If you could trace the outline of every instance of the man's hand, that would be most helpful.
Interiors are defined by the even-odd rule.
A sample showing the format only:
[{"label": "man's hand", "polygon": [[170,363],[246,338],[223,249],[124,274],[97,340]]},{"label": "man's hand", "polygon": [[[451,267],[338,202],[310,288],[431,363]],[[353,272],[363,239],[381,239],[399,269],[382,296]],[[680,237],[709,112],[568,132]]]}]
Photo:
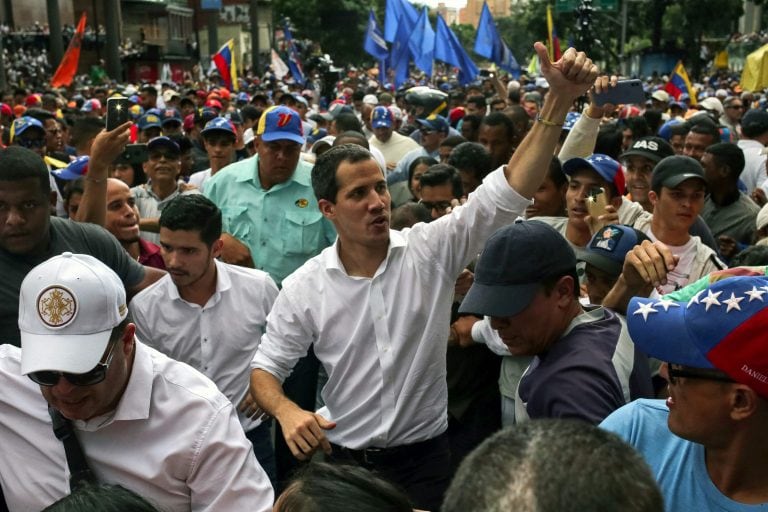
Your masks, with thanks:
[{"label": "man's hand", "polygon": [[612,224],[620,224],[619,219],[618,211],[614,206],[610,204],[606,206],[603,214],[594,219],[589,215],[584,217],[584,221],[586,222],[590,230],[590,233],[593,235],[607,225]]},{"label": "man's hand", "polygon": [[679,257],[672,254],[664,243],[645,240],[626,254],[622,274],[628,288],[637,290],[660,286],[666,284],[668,272],[672,271],[679,261]]},{"label": "man's hand", "polygon": [[550,93],[556,93],[570,99],[571,101],[583,95],[594,85],[598,75],[598,67],[582,52],[578,52],[573,48],[568,48],[559,60],[555,62],[550,61],[547,48],[542,42],[536,42],[534,46],[541,64],[541,72],[550,85]]},{"label": "man's hand", "polygon": [[618,77],[614,75],[610,76],[604,75],[598,77],[595,81],[594,85],[589,94],[590,102],[587,112],[587,115],[591,118],[596,119],[600,119],[613,113],[616,107],[615,105],[608,103],[598,106],[594,101],[594,95],[603,92],[612,87],[615,87],[618,81]]},{"label": "man's hand", "polygon": [[308,412],[292,404],[285,411],[281,411],[276,417],[280,424],[286,442],[293,455],[300,460],[308,460],[318,449],[322,449],[325,454],[330,455],[332,451],[330,444],[323,431],[332,429],[336,427],[336,423],[328,421],[319,414]]},{"label": "man's hand", "polygon": [[463,197],[459,199],[454,198],[451,200],[451,204],[447,209],[446,207],[445,213],[446,215],[452,213],[453,209],[466,203],[467,201],[467,197],[463,196],[465,197]]},{"label": "man's hand", "polygon": [[475,323],[482,320],[481,318],[471,315],[466,315],[458,318],[451,326],[451,333],[455,338],[454,345],[457,344],[462,347],[468,347],[475,344],[471,334],[472,328]]},{"label": "man's hand", "polygon": [[717,240],[721,255],[728,260],[732,259],[738,252],[738,245],[737,241],[733,238],[729,236],[725,235],[720,235]]},{"label": "man's hand", "polygon": [[127,122],[110,131],[102,130],[95,138],[91,146],[88,175],[92,176],[91,172],[94,167],[98,169],[106,169],[124,150],[130,139],[130,132],[131,122]]},{"label": "man's hand", "polygon": [[755,202],[759,206],[764,206],[768,200],[765,193],[762,188],[758,187],[752,192],[751,197]]},{"label": "man's hand", "polygon": [[249,392],[248,392],[238,406],[238,410],[247,417],[256,420],[263,421],[271,417],[267,413],[260,408]]},{"label": "man's hand", "polygon": [[250,251],[246,245],[236,238],[227,233],[223,233],[221,237],[223,244],[221,258],[223,262],[246,267],[253,268],[254,266]]},{"label": "man's hand", "polygon": [[458,277],[455,285],[454,292],[457,295],[466,295],[471,287],[474,279],[474,274],[468,269],[464,269]]}]

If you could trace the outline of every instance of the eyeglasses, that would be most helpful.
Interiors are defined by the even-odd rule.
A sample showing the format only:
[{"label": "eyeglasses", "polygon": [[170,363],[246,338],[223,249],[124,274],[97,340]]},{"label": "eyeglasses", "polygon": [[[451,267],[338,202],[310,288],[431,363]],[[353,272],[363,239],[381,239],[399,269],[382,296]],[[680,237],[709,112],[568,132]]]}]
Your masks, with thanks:
[{"label": "eyeglasses", "polygon": [[179,155],[174,153],[162,152],[149,152],[149,159],[154,161],[158,161],[164,158],[169,161],[174,160],[179,160]]},{"label": "eyeglasses", "polygon": [[71,384],[77,386],[91,386],[102,382],[106,377],[107,371],[110,365],[114,355],[114,348],[117,342],[113,342],[107,355],[106,362],[100,362],[91,370],[85,373],[79,374],[51,371],[43,371],[33,372],[28,375],[31,380],[39,385],[49,387],[56,385],[62,377]]},{"label": "eyeglasses", "polygon": [[730,105],[725,107],[725,108],[730,109],[742,109],[745,107],[742,105]]},{"label": "eyeglasses", "polygon": [[29,149],[34,148],[40,148],[46,145],[45,139],[37,139],[17,138],[15,140],[18,145]]},{"label": "eyeglasses", "polygon": [[444,211],[451,207],[451,201],[439,201],[433,202],[420,200],[419,203],[426,207],[430,211],[435,210],[440,211]]},{"label": "eyeglasses", "polygon": [[733,383],[735,381],[728,376],[718,370],[703,369],[686,367],[674,364],[668,364],[668,370],[669,382],[672,384],[677,384],[677,379],[682,378],[708,380]]}]

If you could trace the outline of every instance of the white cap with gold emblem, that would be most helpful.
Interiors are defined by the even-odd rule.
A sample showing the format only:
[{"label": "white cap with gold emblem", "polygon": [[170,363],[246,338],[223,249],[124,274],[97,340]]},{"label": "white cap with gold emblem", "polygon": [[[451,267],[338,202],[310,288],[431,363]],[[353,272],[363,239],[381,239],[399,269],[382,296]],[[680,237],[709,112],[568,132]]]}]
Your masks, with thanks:
[{"label": "white cap with gold emblem", "polygon": [[126,295],[123,283],[114,271],[99,260],[89,255],[64,253],[48,260],[32,269],[21,284],[19,308],[19,326],[21,333],[22,356],[21,365],[22,374],[44,370],[72,373],[86,373],[95,367],[105,353],[111,332],[127,315]]}]

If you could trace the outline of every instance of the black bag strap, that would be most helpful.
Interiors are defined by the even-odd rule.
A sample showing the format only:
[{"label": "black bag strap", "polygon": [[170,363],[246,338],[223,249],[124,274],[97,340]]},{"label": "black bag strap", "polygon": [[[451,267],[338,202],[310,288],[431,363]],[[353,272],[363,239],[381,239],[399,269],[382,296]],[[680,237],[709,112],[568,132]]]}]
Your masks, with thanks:
[{"label": "black bag strap", "polygon": [[97,483],[97,479],[88,465],[86,459],[79,442],[72,427],[70,420],[66,419],[59,411],[49,406],[48,409],[52,422],[54,434],[63,444],[70,473],[70,489],[73,491],[84,484],[93,483]]}]

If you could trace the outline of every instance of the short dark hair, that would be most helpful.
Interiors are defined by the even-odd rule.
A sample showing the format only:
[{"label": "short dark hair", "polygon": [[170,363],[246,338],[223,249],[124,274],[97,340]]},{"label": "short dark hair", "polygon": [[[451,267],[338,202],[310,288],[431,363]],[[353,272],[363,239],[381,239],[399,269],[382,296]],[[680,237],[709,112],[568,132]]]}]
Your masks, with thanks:
[{"label": "short dark hair", "polygon": [[466,140],[463,136],[459,135],[450,135],[442,140],[438,146],[445,147],[449,147],[454,148],[461,144],[466,142]]},{"label": "short dark hair", "polygon": [[200,232],[200,237],[203,242],[210,247],[222,234],[222,216],[221,211],[212,201],[201,194],[189,194],[179,196],[170,201],[163,210],[159,219],[159,226],[173,231],[180,230]]},{"label": "short dark hair", "polygon": [[472,103],[482,108],[487,106],[485,96],[477,94],[474,95],[471,95],[467,98],[466,103],[468,104]]},{"label": "short dark hair", "polygon": [[543,419],[523,423],[501,431],[486,440],[462,462],[447,493],[441,510],[445,512],[504,512],[514,510],[533,510],[540,512],[619,510],[626,512],[659,512],[663,510],[663,499],[652,473],[640,455],[631,447],[614,434],[581,421],[557,419]]},{"label": "short dark hair", "polygon": [[322,199],[335,203],[338,191],[337,169],[342,162],[355,163],[361,162],[367,160],[373,160],[372,154],[366,149],[359,145],[353,144],[344,144],[339,146],[333,147],[318,157],[312,170],[311,174],[311,178],[313,190],[318,201]]},{"label": "short dark hair", "polygon": [[412,512],[413,507],[405,493],[389,482],[360,466],[312,462],[299,471],[278,501],[280,506],[277,512],[319,511],[328,512],[343,512],[351,510],[358,512]]},{"label": "short dark hair", "polygon": [[[363,133],[356,131],[345,131],[336,137],[332,145],[333,146],[339,146],[345,144],[356,144],[361,146],[366,149],[370,150],[370,146],[368,141]],[[342,142],[346,139],[351,139],[357,142]]]},{"label": "short dark hair", "polygon": [[472,142],[464,142],[454,148],[448,160],[448,164],[461,171],[473,173],[478,181],[482,181],[491,171],[491,156],[484,146],[478,143]]},{"label": "short dark hair", "polygon": [[396,208],[392,211],[391,220],[392,229],[401,230],[420,222],[429,222],[432,220],[431,213],[424,205],[416,202],[407,202]]},{"label": "short dark hair", "polygon": [[258,121],[261,116],[263,112],[262,110],[252,105],[244,105],[240,110],[241,115],[244,121]]},{"label": "short dark hair", "polygon": [[134,492],[119,485],[86,483],[75,488],[71,493],[45,508],[42,512],[81,512],[85,510],[95,512],[159,512],[157,508],[148,501]]},{"label": "short dark hair", "polygon": [[515,134],[515,129],[514,122],[508,116],[501,112],[492,112],[484,117],[479,126],[502,126],[506,129],[507,139],[511,142],[514,140]]},{"label": "short dark hair", "polygon": [[362,101],[365,97],[365,91],[364,91],[360,89],[356,89],[353,93],[352,96],[352,100],[355,101]]},{"label": "short dark hair", "polygon": [[552,180],[556,187],[559,188],[567,184],[568,180],[562,169],[562,164],[557,156],[553,156],[549,166],[548,173],[547,177]]},{"label": "short dark hair", "polygon": [[768,246],[762,245],[754,245],[748,247],[733,257],[730,263],[731,268],[741,266],[764,266],[768,265]]},{"label": "short dark hair", "polygon": [[719,166],[726,166],[729,170],[729,177],[736,183],[744,168],[745,162],[744,153],[740,147],[735,144],[726,142],[720,142],[712,145],[706,148],[705,152],[711,154]]},{"label": "short dark hair", "polygon": [[26,110],[24,114],[26,116],[31,117],[39,121],[44,124],[45,121],[51,119],[55,119],[55,115],[49,111],[43,109],[37,108],[31,108]]},{"label": "short dark hair", "polygon": [[718,128],[710,118],[703,115],[699,115],[689,120],[690,126],[689,133],[694,133],[708,135],[711,137],[713,144],[720,141],[720,133]]},{"label": "short dark hair", "polygon": [[141,92],[145,92],[153,96],[157,96],[158,94],[157,88],[153,86],[148,84],[144,84],[140,89]]},{"label": "short dark hair", "polygon": [[669,134],[670,138],[673,136],[681,136],[685,137],[690,130],[690,126],[686,123],[679,123],[670,126],[669,130]]},{"label": "short dark hair", "polygon": [[462,119],[462,123],[466,123],[468,122],[474,126],[475,128],[479,127],[480,123],[481,123],[484,116],[483,116],[476,114],[466,114]]},{"label": "short dark hair", "polygon": [[607,155],[616,160],[618,160],[621,153],[622,153],[623,131],[616,123],[600,126],[597,137],[594,152]]},{"label": "short dark hair", "polygon": [[339,115],[335,120],[336,132],[339,133],[350,131],[362,132],[362,126],[355,114],[351,113],[345,113]]},{"label": "short dark hair", "polygon": [[546,295],[549,296],[553,291],[558,281],[567,275],[573,279],[573,296],[575,300],[578,300],[580,296],[580,282],[576,266],[574,268],[545,278],[541,280],[540,284]]},{"label": "short dark hair", "polygon": [[439,163],[428,168],[426,172],[420,176],[419,181],[422,187],[427,186],[440,186],[446,184],[451,184],[453,197],[457,199],[462,197],[463,193],[463,187],[460,176],[456,168],[448,164],[443,164]]},{"label": "short dark hair", "polygon": [[90,117],[84,117],[75,121],[71,135],[71,144],[76,148],[81,148],[90,140],[94,139],[98,133],[100,133],[105,127],[104,121],[98,118]]},{"label": "short dark hair", "polygon": [[12,145],[4,149],[0,150],[0,181],[21,181],[33,178],[39,179],[40,185],[40,191],[47,196],[51,191],[50,174],[43,159],[36,153],[30,150],[16,145]]}]

